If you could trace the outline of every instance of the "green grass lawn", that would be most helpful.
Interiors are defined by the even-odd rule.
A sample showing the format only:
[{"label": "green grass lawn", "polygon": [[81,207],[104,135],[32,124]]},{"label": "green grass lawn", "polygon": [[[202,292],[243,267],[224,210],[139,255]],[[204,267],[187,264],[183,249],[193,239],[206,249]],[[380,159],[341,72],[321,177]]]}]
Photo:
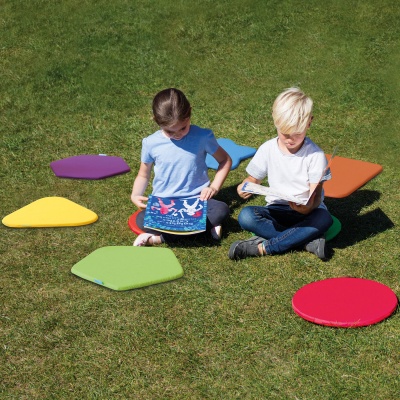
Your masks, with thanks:
[{"label": "green grass lawn", "polygon": [[[100,219],[92,225],[74,228],[20,229],[0,227],[0,398],[11,399],[397,399],[400,392],[399,373],[400,321],[398,312],[378,325],[354,329],[338,329],[318,326],[301,319],[292,311],[291,300],[296,290],[311,281],[338,276],[353,276],[377,280],[391,287],[399,296],[399,217],[400,85],[400,7],[396,0],[277,1],[273,0],[174,1],[2,0],[0,7],[0,204],[2,217],[42,197],[63,196],[98,213]],[[100,246],[131,245],[135,236],[127,227],[127,218],[136,210],[130,201],[131,187],[139,165],[141,140],[156,129],[151,119],[151,102],[156,91],[173,86],[184,90],[193,106],[193,123],[213,129],[217,137],[226,137],[255,148],[275,135],[271,115],[272,100],[284,89],[293,85],[298,85],[315,100],[314,122],[309,135],[328,153],[338,144],[339,155],[382,164],[384,172],[346,199],[326,199],[326,204],[343,225],[342,233],[331,242],[335,255],[326,263],[305,252],[231,262],[226,255],[232,242],[249,236],[237,224],[237,216],[244,203],[236,196],[236,186],[246,175],[247,161],[231,172],[218,198],[227,202],[232,212],[220,246],[204,241],[172,248],[186,274],[177,281],[119,293],[79,279],[70,272],[73,265]],[[130,173],[99,181],[57,179],[49,167],[51,161],[73,155],[100,153],[122,156],[132,168]],[[263,204],[263,198],[257,196],[245,204]]]}]

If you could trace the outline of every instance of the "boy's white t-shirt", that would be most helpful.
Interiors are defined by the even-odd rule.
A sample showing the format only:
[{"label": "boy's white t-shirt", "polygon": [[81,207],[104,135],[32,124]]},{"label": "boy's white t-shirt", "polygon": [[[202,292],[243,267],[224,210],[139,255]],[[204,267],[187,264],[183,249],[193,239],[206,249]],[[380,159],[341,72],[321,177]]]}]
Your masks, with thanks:
[{"label": "boy's white t-shirt", "polygon": [[[327,161],[324,152],[310,139],[306,137],[303,145],[296,154],[287,154],[282,152],[278,145],[278,138],[273,138],[261,145],[247,167],[246,170],[249,175],[261,181],[268,177],[268,185],[273,189],[277,191],[298,197],[305,200],[309,197],[309,185],[313,183],[318,183],[327,165]],[[273,204],[288,204],[288,202],[273,195],[267,195],[266,200],[268,205]],[[324,181],[332,179],[329,168],[322,179]]]}]

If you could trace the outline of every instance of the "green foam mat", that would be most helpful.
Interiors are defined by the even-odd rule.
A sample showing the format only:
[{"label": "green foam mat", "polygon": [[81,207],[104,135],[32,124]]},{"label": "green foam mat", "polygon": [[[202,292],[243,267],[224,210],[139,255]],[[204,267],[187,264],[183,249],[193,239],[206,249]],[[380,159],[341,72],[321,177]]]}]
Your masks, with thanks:
[{"label": "green foam mat", "polygon": [[72,267],[71,272],[79,277],[111,289],[120,291],[133,289],[169,281],[179,278],[183,276],[183,270],[179,262],[172,251],[166,248],[154,247],[114,246],[106,246],[98,249],[88,255]]},{"label": "green foam mat", "polygon": [[330,241],[331,240],[338,235],[341,230],[341,223],[335,216],[331,215],[333,222],[331,226],[325,234],[325,237],[326,241]]}]

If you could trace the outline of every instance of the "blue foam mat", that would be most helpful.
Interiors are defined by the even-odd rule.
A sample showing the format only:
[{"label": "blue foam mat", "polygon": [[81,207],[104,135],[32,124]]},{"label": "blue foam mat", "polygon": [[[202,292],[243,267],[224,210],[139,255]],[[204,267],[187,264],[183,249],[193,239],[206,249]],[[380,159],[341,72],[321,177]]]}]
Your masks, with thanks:
[{"label": "blue foam mat", "polygon": [[[251,147],[239,145],[229,139],[224,138],[220,138],[216,140],[222,148],[229,154],[232,159],[232,163],[231,170],[236,169],[239,165],[242,160],[252,157],[256,153],[256,149]],[[206,164],[208,168],[218,170],[218,163],[212,155],[207,154],[206,160]]]}]

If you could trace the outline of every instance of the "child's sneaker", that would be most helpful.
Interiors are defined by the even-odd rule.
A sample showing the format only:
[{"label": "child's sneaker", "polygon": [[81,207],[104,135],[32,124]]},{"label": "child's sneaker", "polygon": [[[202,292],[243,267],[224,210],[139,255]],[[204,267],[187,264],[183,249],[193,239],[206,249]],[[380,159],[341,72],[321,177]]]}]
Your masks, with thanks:
[{"label": "child's sneaker", "polygon": [[237,260],[252,256],[261,256],[260,251],[258,245],[266,239],[257,236],[253,236],[252,238],[246,240],[242,240],[234,242],[230,247],[228,254],[229,258],[233,260]]},{"label": "child's sneaker", "polygon": [[309,252],[314,254],[322,260],[325,261],[327,258],[326,254],[327,252],[326,247],[326,243],[325,238],[319,238],[310,242],[305,246],[305,250]]}]

